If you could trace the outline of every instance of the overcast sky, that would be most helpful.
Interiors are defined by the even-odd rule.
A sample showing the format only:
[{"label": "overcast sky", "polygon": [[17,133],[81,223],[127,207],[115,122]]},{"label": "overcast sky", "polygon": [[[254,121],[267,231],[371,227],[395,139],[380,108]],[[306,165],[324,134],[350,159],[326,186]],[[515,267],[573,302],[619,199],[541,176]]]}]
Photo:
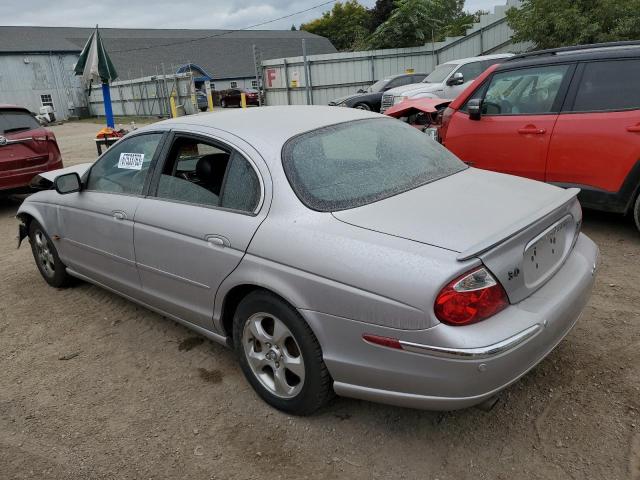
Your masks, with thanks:
[{"label": "overcast sky", "polygon": [[[227,28],[238,29],[300,11],[322,3],[322,0],[133,0],[122,1],[49,0],[0,0],[2,14],[0,25],[72,26],[91,27],[97,24],[103,27],[150,28]],[[331,4],[261,27],[272,29],[289,29],[292,23],[297,25],[318,17],[324,11],[331,9]],[[493,6],[506,3],[506,0],[466,0],[466,10],[475,11],[479,9],[492,10]],[[369,7],[375,4],[375,0],[360,0],[361,3]]]}]

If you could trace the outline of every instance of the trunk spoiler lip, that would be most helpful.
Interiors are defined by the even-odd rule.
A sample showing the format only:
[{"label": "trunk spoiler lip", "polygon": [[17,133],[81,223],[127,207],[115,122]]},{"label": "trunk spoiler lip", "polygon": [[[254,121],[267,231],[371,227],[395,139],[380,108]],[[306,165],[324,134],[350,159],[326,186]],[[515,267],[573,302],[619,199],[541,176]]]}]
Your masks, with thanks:
[{"label": "trunk spoiler lip", "polygon": [[505,229],[475,244],[459,254],[456,258],[460,262],[469,260],[482,254],[487,252],[506,240],[520,233],[537,220],[549,214],[562,206],[577,196],[581,189],[577,188],[570,188],[565,190],[557,197],[546,205],[534,212],[531,216],[535,216],[535,220],[531,222],[530,218],[526,218],[513,224]]}]

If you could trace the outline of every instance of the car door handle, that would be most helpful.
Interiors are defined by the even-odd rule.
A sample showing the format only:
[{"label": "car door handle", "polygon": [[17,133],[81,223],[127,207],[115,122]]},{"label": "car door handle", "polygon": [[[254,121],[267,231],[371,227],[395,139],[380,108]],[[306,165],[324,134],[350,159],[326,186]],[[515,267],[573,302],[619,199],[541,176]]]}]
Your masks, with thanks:
[{"label": "car door handle", "polygon": [[636,133],[640,133],[640,124],[638,124],[636,125],[627,127],[627,131],[629,132]]},{"label": "car door handle", "polygon": [[113,213],[112,211],[113,218],[117,220],[125,220],[127,217],[125,213],[121,211],[114,211]]},{"label": "car door handle", "polygon": [[230,246],[230,243],[228,239],[222,236],[218,235],[207,235],[205,238],[207,242],[213,246],[220,247],[226,247]]},{"label": "car door handle", "polygon": [[542,134],[546,133],[546,129],[542,128],[538,128],[532,125],[528,125],[526,126],[517,130],[519,134]]}]

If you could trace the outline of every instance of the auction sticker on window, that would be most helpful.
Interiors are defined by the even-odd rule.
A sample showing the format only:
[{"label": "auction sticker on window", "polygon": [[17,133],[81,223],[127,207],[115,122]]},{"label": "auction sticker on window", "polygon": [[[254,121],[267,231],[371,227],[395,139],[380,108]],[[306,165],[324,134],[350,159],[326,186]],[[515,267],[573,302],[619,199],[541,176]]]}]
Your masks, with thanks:
[{"label": "auction sticker on window", "polygon": [[118,168],[124,169],[141,170],[143,165],[144,157],[144,153],[121,153],[119,159]]}]

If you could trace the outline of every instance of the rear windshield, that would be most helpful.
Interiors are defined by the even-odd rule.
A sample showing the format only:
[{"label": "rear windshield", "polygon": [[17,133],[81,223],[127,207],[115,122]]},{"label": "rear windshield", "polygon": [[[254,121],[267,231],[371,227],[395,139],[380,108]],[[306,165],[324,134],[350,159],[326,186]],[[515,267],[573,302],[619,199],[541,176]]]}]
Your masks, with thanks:
[{"label": "rear windshield", "polygon": [[333,211],[354,208],[398,194],[465,169],[465,164],[438,143],[417,129],[395,119],[381,118],[342,123],[302,134],[289,140],[283,148],[283,164],[286,175],[295,193],[306,206],[317,211]]},{"label": "rear windshield", "polygon": [[39,124],[32,115],[28,112],[20,110],[0,110],[0,134],[29,130],[39,128]]}]

